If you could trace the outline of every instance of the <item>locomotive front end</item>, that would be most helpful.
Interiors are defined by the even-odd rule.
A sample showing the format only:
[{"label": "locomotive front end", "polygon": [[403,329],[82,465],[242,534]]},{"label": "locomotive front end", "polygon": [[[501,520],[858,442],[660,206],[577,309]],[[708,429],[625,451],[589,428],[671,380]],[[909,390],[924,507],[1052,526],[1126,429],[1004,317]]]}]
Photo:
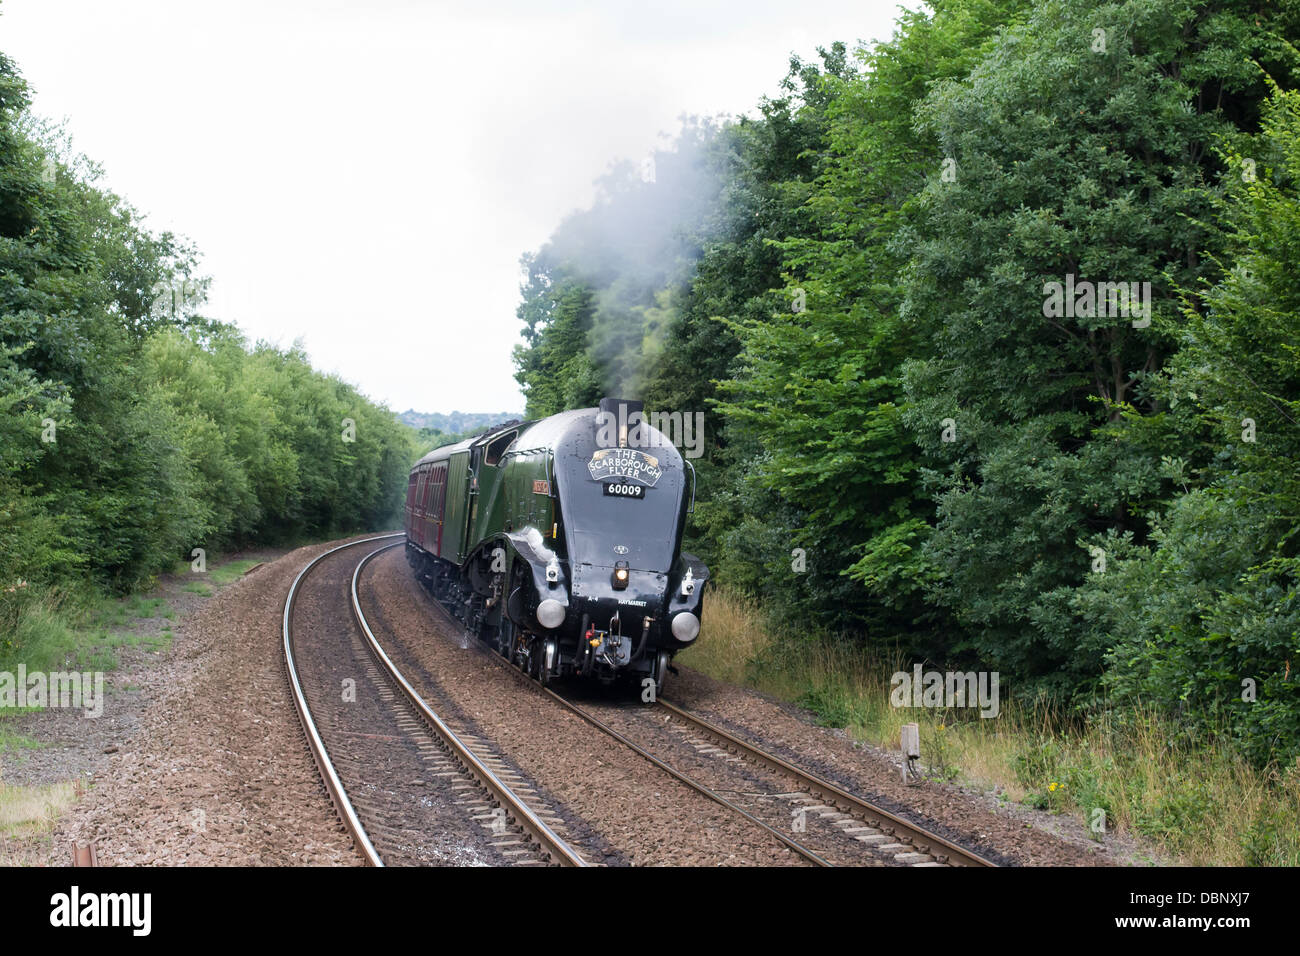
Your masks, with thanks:
[{"label": "locomotive front end", "polygon": [[702,592],[708,569],[694,557],[680,552],[693,481],[679,452],[663,434],[641,420],[641,403],[606,398],[593,416],[575,421],[555,447],[554,468],[565,557],[563,581],[550,582],[552,589],[567,584],[567,605],[559,632],[560,672],[610,679],[619,676],[654,679],[660,686],[673,654],[694,642],[699,632]]}]

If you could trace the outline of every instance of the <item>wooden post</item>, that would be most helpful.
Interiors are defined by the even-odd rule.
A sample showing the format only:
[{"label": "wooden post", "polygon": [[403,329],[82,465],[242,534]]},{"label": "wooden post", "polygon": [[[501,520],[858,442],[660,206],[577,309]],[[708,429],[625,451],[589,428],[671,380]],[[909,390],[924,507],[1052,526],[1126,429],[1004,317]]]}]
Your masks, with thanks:
[{"label": "wooden post", "polygon": [[919,727],[918,723],[908,723],[901,726],[900,749],[906,761],[903,770],[903,778],[905,783],[910,783],[920,777],[915,765],[920,756]]}]

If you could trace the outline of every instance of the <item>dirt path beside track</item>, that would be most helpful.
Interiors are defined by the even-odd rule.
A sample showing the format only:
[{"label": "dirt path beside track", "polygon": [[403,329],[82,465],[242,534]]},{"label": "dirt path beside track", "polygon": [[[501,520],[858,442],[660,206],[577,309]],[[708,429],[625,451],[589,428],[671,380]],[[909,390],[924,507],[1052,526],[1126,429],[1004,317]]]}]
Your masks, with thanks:
[{"label": "dirt path beside track", "polygon": [[43,743],[34,767],[11,764],[4,778],[13,783],[48,783],[52,773],[81,780],[80,797],[46,836],[6,840],[0,847],[6,862],[68,864],[71,842],[95,844],[100,865],[354,865],[360,863],[324,794],[287,692],[279,640],[283,602],[292,579],[308,560],[331,545],[316,545],[292,551],[223,588],[179,622],[169,650],[148,660],[129,654],[111,675],[103,720],[88,720],[78,714],[49,711],[24,718],[22,731]]}]

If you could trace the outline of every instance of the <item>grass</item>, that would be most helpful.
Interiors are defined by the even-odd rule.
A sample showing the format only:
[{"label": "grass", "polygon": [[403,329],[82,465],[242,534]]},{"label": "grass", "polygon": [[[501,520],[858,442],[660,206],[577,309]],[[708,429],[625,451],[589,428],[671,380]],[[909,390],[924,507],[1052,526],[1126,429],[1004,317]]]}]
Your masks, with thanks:
[{"label": "grass", "polygon": [[195,572],[187,561],[179,563],[176,569],[176,576],[184,578],[191,577],[195,579],[182,585],[182,590],[205,597],[211,596],[215,587],[223,587],[242,577],[251,568],[260,563],[257,559],[239,559],[213,565],[205,572]]},{"label": "grass", "polygon": [[243,576],[252,567],[260,563],[255,559],[239,559],[213,567],[208,573],[218,586],[224,586]]},{"label": "grass", "polygon": [[49,832],[60,814],[77,800],[77,785],[73,782],[62,782],[44,786],[28,787],[11,785],[0,782],[0,835],[7,837],[28,837]]},{"label": "grass", "polygon": [[38,670],[45,671],[62,669],[76,659],[84,639],[75,626],[79,614],[68,609],[55,598],[46,597],[37,600],[23,608],[19,615],[12,635],[0,641],[0,670],[15,671],[17,664],[24,663],[29,671]]},{"label": "grass", "polygon": [[1104,821],[1105,831],[1142,835],[1185,863],[1207,865],[1300,865],[1300,766],[1260,770],[1250,767],[1216,736],[1191,737],[1159,715],[1145,710],[1111,712],[1081,723],[1044,704],[1003,699],[999,716],[982,720],[970,710],[891,707],[891,675],[910,666],[895,656],[874,654],[850,643],[826,638],[777,639],[757,604],[728,591],[711,590],[702,636],[679,660],[720,680],[745,685],[810,708],[824,725],[846,728],[854,739],[897,750],[902,724],[916,722],[920,727],[922,760],[931,776],[999,792],[1005,799],[1079,819],[1086,826]]},{"label": "grass", "polygon": [[[148,621],[174,621],[177,613],[164,598],[137,594],[119,598],[96,595],[75,600],[47,593],[26,602],[18,612],[12,634],[0,639],[0,671],[15,672],[19,664],[24,664],[29,672],[71,669],[98,671],[115,670],[119,664],[117,652],[122,647],[140,647],[155,653],[169,649],[174,638],[173,625],[165,622],[156,634],[139,624]],[[213,566],[198,579],[184,582],[180,590],[209,598],[220,587],[235,581],[258,562],[254,559],[240,559]],[[187,562],[177,563],[178,577],[198,576]]]},{"label": "grass", "polygon": [[[176,612],[164,598],[137,594],[118,599],[95,594],[74,598],[47,592],[27,595],[0,627],[0,672],[16,673],[21,663],[29,672],[66,670],[109,671],[118,668],[118,650],[128,646],[159,653],[172,647]],[[71,781],[32,788],[0,783],[0,865],[44,862],[18,846],[15,857],[3,840],[49,834],[57,817],[78,799],[78,783]],[[215,565],[199,579],[184,582],[180,590],[207,597],[247,572],[258,561],[243,559]],[[16,719],[37,709],[24,707],[0,710],[0,755],[39,748],[48,744],[14,730]],[[174,574],[182,579],[194,574],[188,562],[178,562]],[[125,693],[140,693],[141,685],[127,684]]]},{"label": "grass", "polygon": [[[13,730],[8,726],[9,719],[0,717],[0,754],[18,750],[40,749],[46,745],[41,741]],[[15,714],[31,712],[33,708],[15,709]]]}]

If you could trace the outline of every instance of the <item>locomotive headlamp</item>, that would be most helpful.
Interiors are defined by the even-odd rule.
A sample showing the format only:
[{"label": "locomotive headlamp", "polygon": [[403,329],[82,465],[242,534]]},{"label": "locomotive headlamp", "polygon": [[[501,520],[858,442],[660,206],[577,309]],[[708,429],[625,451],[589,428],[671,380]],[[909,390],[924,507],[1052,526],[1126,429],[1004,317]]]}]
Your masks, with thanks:
[{"label": "locomotive headlamp", "polygon": [[622,590],[627,588],[629,580],[629,573],[628,562],[624,561],[617,561],[612,576],[612,587],[617,590]]},{"label": "locomotive headlamp", "polygon": [[689,642],[697,638],[700,628],[700,621],[693,613],[683,612],[674,616],[670,627],[675,638],[682,642]]},{"label": "locomotive headlamp", "polygon": [[545,574],[548,584],[553,585],[557,584],[559,580],[560,568],[557,559],[552,557],[545,570]]},{"label": "locomotive headlamp", "polygon": [[692,595],[695,587],[695,582],[692,569],[688,567],[682,580],[681,585],[681,596],[686,597]]},{"label": "locomotive headlamp", "polygon": [[563,623],[566,613],[566,609],[559,601],[552,598],[548,598],[540,602],[536,611],[537,620],[544,628],[555,628]]}]

